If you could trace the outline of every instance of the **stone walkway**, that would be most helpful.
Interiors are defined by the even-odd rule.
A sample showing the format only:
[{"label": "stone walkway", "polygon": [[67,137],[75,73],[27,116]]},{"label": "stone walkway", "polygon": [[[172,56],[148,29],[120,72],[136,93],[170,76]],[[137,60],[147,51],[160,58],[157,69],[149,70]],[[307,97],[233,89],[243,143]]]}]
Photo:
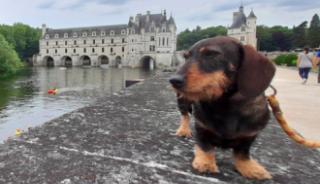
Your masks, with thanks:
[{"label": "stone walkway", "polygon": [[[111,184],[115,183],[124,184],[134,183],[139,184],[167,184],[171,183],[192,184],[232,183],[236,184],[259,183],[267,184],[282,183],[299,184],[303,183],[318,184],[320,177],[320,153],[315,150],[306,149],[289,140],[276,122],[272,119],[266,129],[262,132],[252,148],[252,154],[273,176],[272,180],[261,182],[248,180],[240,176],[234,169],[231,152],[217,149],[217,163],[220,169],[220,173],[215,175],[195,173],[192,169],[191,164],[193,157],[194,140],[178,138],[174,135],[180,117],[176,107],[175,96],[167,82],[170,74],[162,74],[145,81],[117,94],[99,99],[96,104],[80,109],[46,123],[40,127],[33,128],[18,138],[10,139],[0,146],[0,183],[7,184],[53,184]],[[283,90],[290,87],[301,88],[296,81],[288,82],[289,87],[285,87],[286,82],[281,82],[282,78],[276,77],[275,84],[279,89],[279,97],[285,96]],[[291,105],[282,100],[283,106]],[[280,68],[279,77],[283,72]],[[296,93],[297,98],[301,97]]]},{"label": "stone walkway", "polygon": [[306,85],[301,84],[302,81],[299,76],[297,70],[290,69],[278,67],[276,75],[272,83],[278,90],[278,99],[285,116],[289,124],[301,134],[305,137],[310,139],[319,140],[320,142],[320,116],[318,117],[320,113],[320,84],[317,84],[317,73],[310,73],[310,77]]}]

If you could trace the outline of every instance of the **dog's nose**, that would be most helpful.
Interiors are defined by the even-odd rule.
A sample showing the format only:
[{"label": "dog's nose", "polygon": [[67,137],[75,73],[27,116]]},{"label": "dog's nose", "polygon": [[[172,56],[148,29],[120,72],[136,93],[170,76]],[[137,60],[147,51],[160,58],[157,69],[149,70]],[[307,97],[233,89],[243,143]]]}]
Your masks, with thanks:
[{"label": "dog's nose", "polygon": [[173,87],[179,89],[183,87],[185,82],[184,79],[185,78],[179,75],[174,75],[176,76],[172,76],[169,80],[169,81],[172,85]]}]

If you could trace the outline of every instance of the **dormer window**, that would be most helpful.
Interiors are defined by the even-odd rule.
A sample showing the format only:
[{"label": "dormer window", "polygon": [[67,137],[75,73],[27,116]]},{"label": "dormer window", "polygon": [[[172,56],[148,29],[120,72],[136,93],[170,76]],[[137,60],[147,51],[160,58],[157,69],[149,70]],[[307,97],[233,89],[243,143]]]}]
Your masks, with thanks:
[{"label": "dormer window", "polygon": [[101,36],[105,36],[105,31],[101,31]]},{"label": "dormer window", "polygon": [[73,32],[73,37],[77,37],[78,36],[76,32],[74,34]]},{"label": "dormer window", "polygon": [[96,36],[96,32],[94,30],[92,33],[92,36]]},{"label": "dormer window", "polygon": [[126,34],[126,30],[121,30],[121,34],[124,35]]},{"label": "dormer window", "polygon": [[68,38],[68,33],[64,33],[64,38]]},{"label": "dormer window", "polygon": [[82,37],[87,37],[87,32],[83,32],[82,35]]},{"label": "dormer window", "polygon": [[45,39],[49,39],[50,38],[49,34],[46,34]]},{"label": "dormer window", "polygon": [[162,32],[166,32],[166,29],[164,28],[162,28]]},{"label": "dormer window", "polygon": [[55,34],[55,38],[59,38],[59,34]]},{"label": "dormer window", "polygon": [[112,30],[110,32],[111,37],[112,36],[116,33]]}]

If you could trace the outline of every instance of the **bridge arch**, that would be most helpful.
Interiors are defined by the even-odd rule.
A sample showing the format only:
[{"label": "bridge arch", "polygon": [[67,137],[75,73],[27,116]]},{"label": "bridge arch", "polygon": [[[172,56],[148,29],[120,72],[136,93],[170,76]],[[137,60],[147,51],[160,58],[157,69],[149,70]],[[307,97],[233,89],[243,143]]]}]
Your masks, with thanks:
[{"label": "bridge arch", "polygon": [[49,56],[45,56],[43,59],[43,65],[49,67],[54,67],[55,66],[53,57]]},{"label": "bridge arch", "polygon": [[80,63],[84,66],[91,66],[91,58],[89,56],[85,55],[84,55],[80,57]]},{"label": "bridge arch", "polygon": [[109,59],[106,55],[102,55],[98,57],[98,59],[99,65],[109,65]]},{"label": "bridge arch", "polygon": [[140,67],[141,67],[146,70],[154,70],[156,67],[156,63],[154,58],[148,55],[144,56],[140,59]]},{"label": "bridge arch", "polygon": [[72,67],[73,66],[72,59],[70,56],[63,56],[61,59],[61,65],[67,67]]},{"label": "bridge arch", "polygon": [[116,56],[115,61],[115,66],[119,68],[120,67],[122,66],[122,60],[121,56]]}]

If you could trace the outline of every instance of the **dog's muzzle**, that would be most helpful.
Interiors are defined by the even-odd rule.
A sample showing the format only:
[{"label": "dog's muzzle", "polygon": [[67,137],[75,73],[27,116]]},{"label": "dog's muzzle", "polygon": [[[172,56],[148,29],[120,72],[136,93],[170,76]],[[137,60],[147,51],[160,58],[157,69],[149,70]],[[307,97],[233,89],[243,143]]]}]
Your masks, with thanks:
[{"label": "dog's muzzle", "polygon": [[184,77],[180,75],[176,75],[172,76],[169,80],[169,81],[174,88],[179,89],[183,88],[183,87],[185,83]]}]

